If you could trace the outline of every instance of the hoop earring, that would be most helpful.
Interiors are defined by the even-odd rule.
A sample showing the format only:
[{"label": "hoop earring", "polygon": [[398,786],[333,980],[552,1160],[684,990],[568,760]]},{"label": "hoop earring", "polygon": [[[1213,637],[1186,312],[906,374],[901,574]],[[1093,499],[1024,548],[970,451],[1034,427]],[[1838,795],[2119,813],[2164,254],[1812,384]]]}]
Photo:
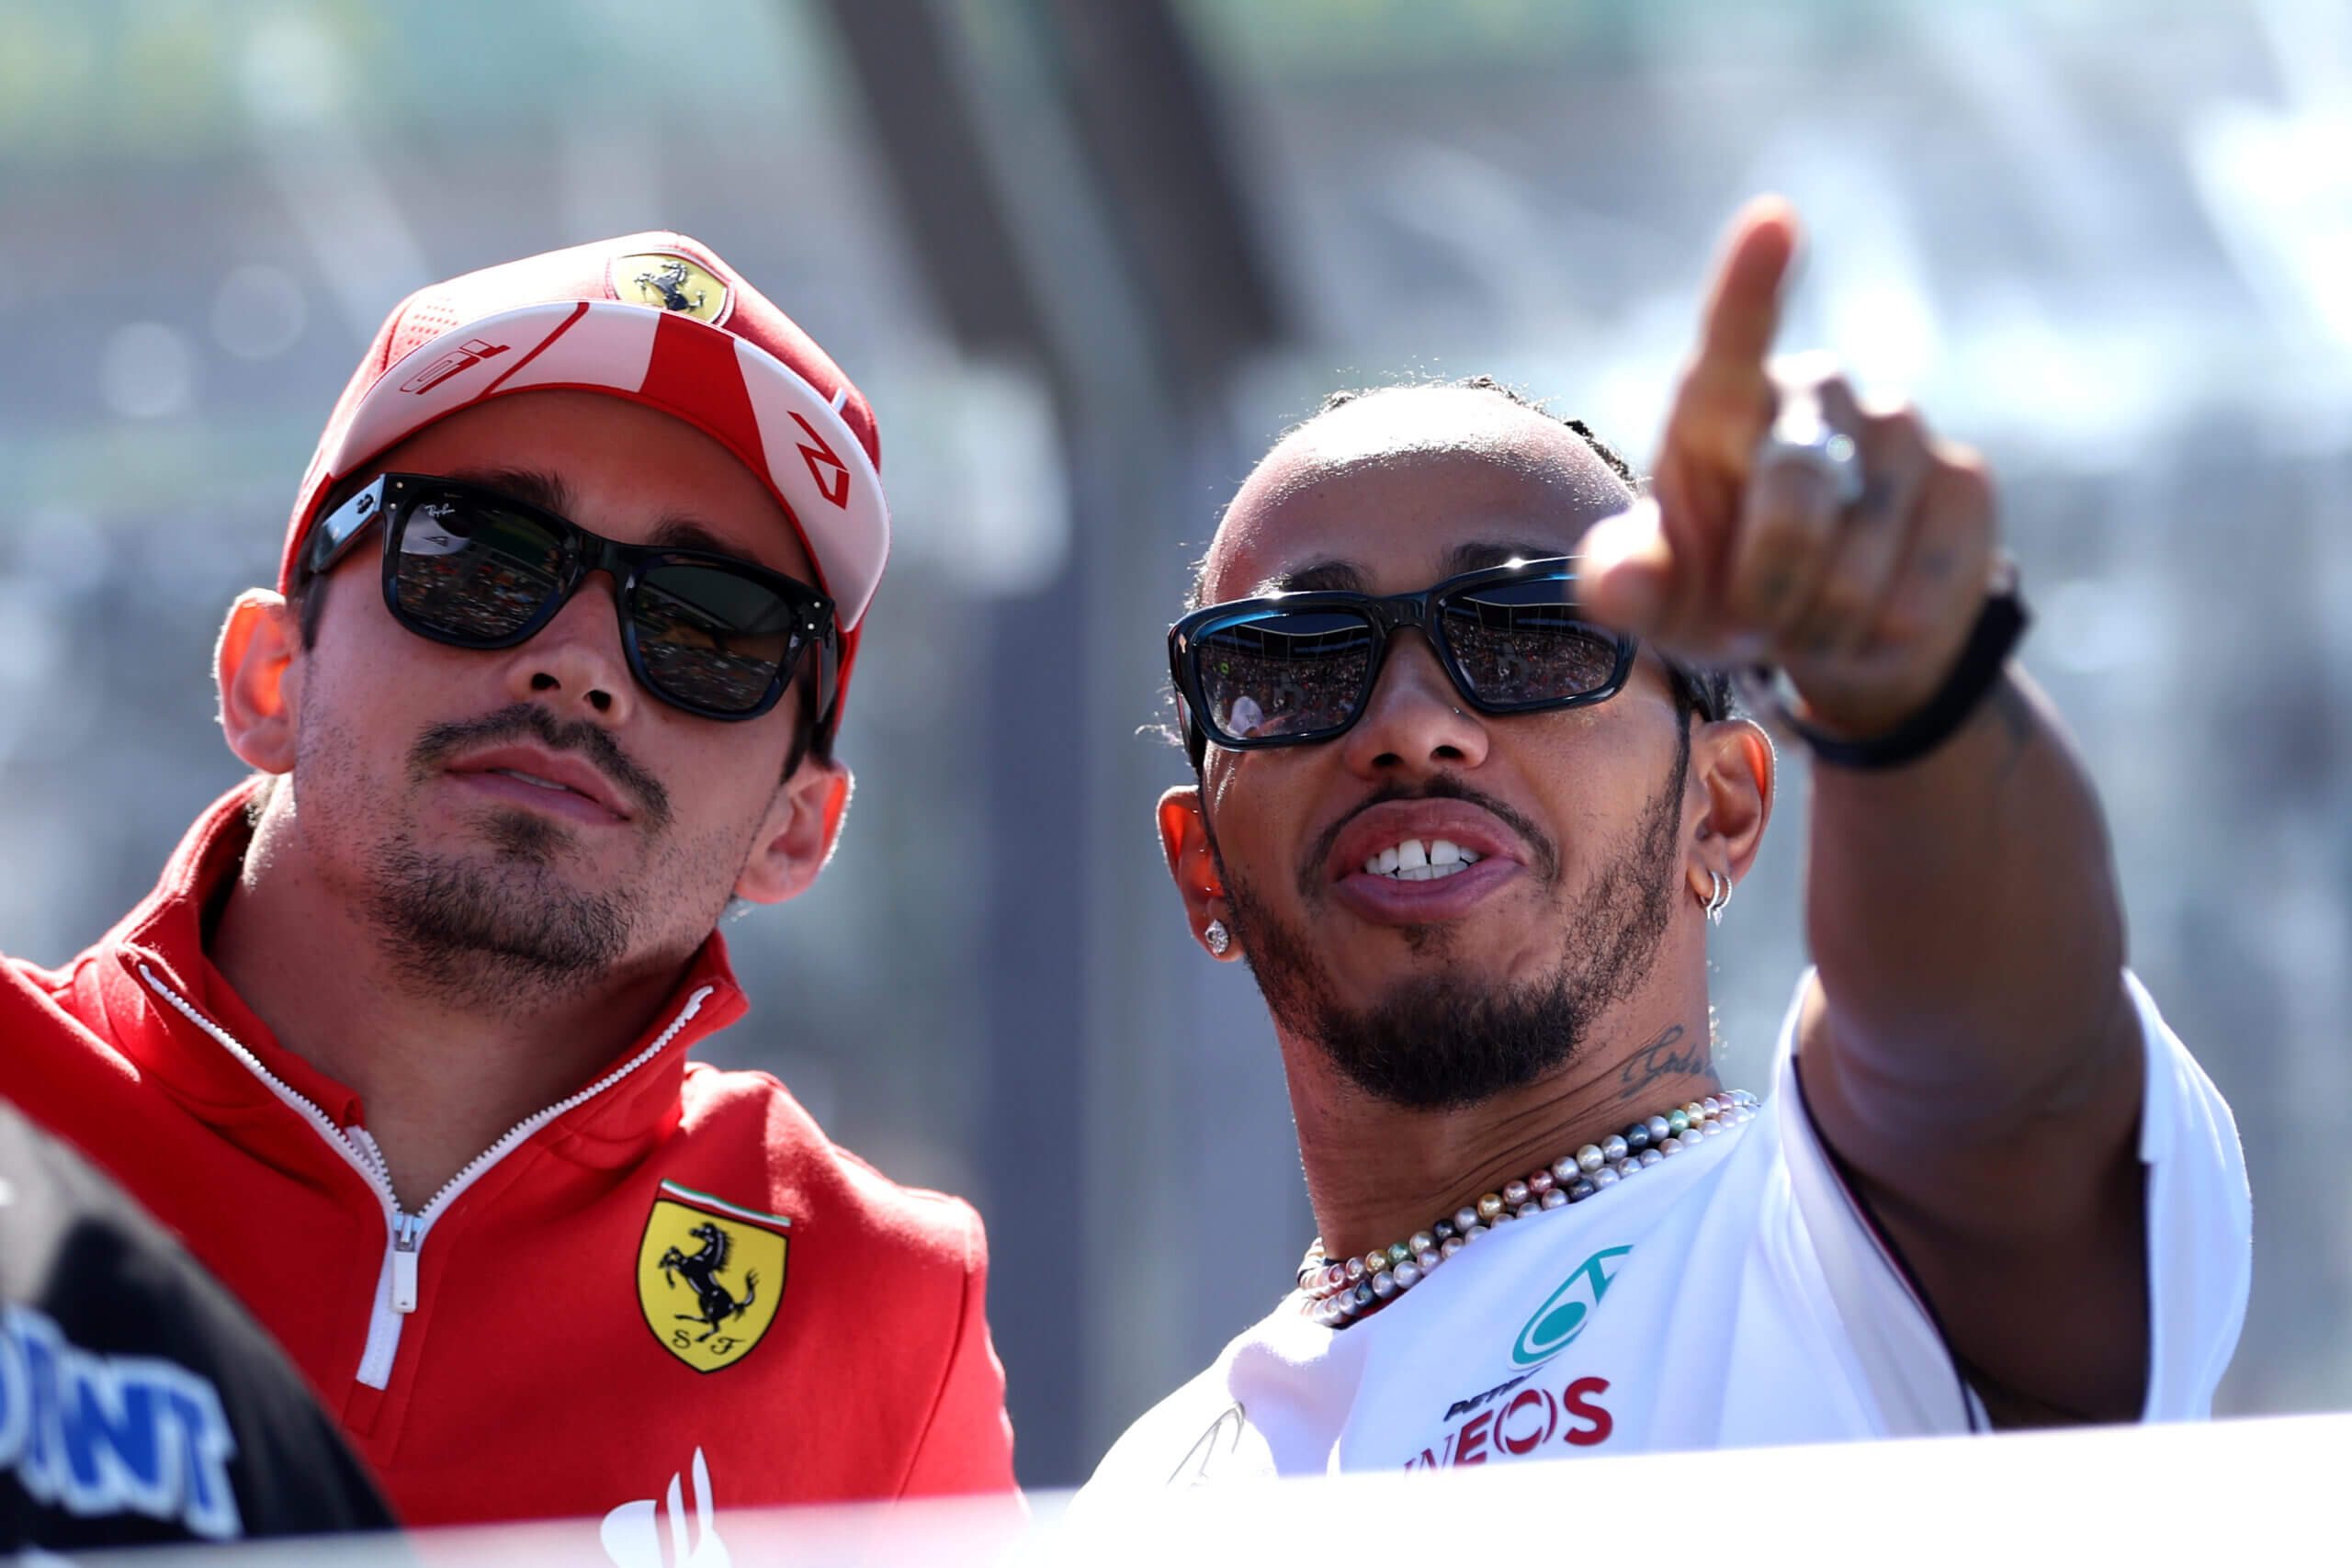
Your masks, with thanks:
[{"label": "hoop earring", "polygon": [[1230,944],[1230,933],[1221,920],[1213,919],[1204,927],[1203,934],[1206,944],[1213,954],[1222,956],[1227,950]]},{"label": "hoop earring", "polygon": [[1705,902],[1705,913],[1711,924],[1720,925],[1724,911],[1730,900],[1734,886],[1730,879],[1712,870],[1709,874],[1713,888],[1713,896]]}]

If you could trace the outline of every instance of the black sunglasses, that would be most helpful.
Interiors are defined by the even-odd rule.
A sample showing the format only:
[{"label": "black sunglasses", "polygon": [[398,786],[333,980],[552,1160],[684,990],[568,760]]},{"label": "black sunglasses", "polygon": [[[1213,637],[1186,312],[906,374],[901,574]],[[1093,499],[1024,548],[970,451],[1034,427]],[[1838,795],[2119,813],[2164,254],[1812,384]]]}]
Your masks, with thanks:
[{"label": "black sunglasses", "polygon": [[1561,556],[1460,574],[1420,592],[1382,597],[1350,592],[1303,592],[1210,605],[1181,618],[1169,632],[1170,669],[1196,767],[1209,740],[1238,750],[1332,740],[1351,728],[1363,713],[1396,634],[1408,626],[1421,631],[1462,699],[1482,713],[1502,716],[1566,708],[1605,701],[1623,688],[1634,668],[1637,639],[1578,618],[1575,594],[1577,558]]},{"label": "black sunglasses", "polygon": [[810,648],[818,651],[813,714],[820,728],[831,722],[840,660],[833,602],[806,583],[751,563],[714,553],[614,542],[528,502],[483,487],[432,476],[388,472],[315,525],[305,551],[309,570],[322,574],[343,558],[372,522],[383,521],[382,590],[393,619],[415,634],[446,645],[491,651],[522,644],[546,626],[594,570],[613,579],[621,640],[631,673],[650,694],[671,705],[706,718],[737,722],[758,716],[775,705]]}]

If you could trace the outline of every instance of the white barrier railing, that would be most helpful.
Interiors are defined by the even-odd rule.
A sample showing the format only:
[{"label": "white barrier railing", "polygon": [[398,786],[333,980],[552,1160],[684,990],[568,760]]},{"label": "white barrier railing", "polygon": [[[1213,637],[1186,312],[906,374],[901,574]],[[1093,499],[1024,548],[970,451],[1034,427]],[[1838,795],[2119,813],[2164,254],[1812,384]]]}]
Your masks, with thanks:
[{"label": "white barrier railing", "polygon": [[[2352,1533],[2336,1508],[2352,1484],[2352,1416],[2322,1416],[2177,1426],[1488,1465],[1416,1474],[1359,1474],[1160,1493],[1071,1509],[1069,1494],[1040,1495],[1023,1511],[1000,1499],[771,1510],[727,1510],[701,1520],[691,1498],[617,1533],[594,1521],[566,1521],[125,1555],[139,1564],[420,1564],[427,1568],[586,1568],[620,1560],[616,1568],[893,1568],[953,1564],[1053,1568],[1082,1564],[1361,1565],[1731,1564],[2121,1565],[2352,1560]],[[106,1554],[76,1553],[74,1563],[107,1563]]]}]

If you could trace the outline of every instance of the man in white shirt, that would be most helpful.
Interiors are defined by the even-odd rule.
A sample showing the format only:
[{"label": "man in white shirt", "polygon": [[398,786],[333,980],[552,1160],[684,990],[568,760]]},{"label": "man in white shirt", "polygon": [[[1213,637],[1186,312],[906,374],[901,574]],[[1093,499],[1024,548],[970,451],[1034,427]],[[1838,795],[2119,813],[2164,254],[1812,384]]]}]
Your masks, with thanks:
[{"label": "man in white shirt", "polygon": [[[1102,1463],[1091,1492],[1227,1478],[2205,1415],[2242,1323],[2249,1269],[2250,1200],[2230,1112],[2125,969],[2122,918],[2098,802],[2050,707],[2007,657],[2024,624],[1982,462],[1929,434],[1912,410],[1864,408],[1838,377],[1776,378],[1767,364],[1796,228],[1784,206],[1758,202],[1734,227],[1645,500],[1600,442],[1486,382],[1342,398],[1276,446],[1234,498],[1204,561],[1196,608],[1170,635],[1181,715],[1201,778],[1159,803],[1168,858],[1194,932],[1215,956],[1250,960],[1275,1021],[1320,1239],[1276,1310],[1130,1429]],[[1793,689],[1792,726],[1814,752],[1804,916],[1817,969],[1802,978],[1762,1099],[1720,1086],[1710,1059],[1706,929],[1754,859],[1775,798],[1772,748],[1707,668],[1776,665]],[[1284,678],[1317,693],[1317,726],[1249,737],[1227,721]]]}]

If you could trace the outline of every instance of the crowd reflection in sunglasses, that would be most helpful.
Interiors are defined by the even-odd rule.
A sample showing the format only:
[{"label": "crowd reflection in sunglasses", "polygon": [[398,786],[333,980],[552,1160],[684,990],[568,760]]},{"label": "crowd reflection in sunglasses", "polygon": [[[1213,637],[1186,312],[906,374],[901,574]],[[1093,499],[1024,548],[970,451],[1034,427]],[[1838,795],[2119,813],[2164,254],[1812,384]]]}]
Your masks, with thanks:
[{"label": "crowd reflection in sunglasses", "polygon": [[1308,658],[1261,655],[1226,647],[1207,651],[1202,660],[1204,694],[1221,729],[1238,739],[1317,731],[1343,724],[1358,705],[1371,649],[1368,636],[1351,649]]},{"label": "crowd reflection in sunglasses", "polygon": [[[764,694],[787,649],[788,637],[782,631],[738,634],[685,600],[641,584],[633,604],[638,647],[649,675],[674,695],[717,709],[749,707]],[[461,635],[492,641],[511,636],[533,618],[561,584],[558,573],[504,555],[459,554],[403,553],[397,577],[402,612]]]},{"label": "crowd reflection in sunglasses", "polygon": [[481,558],[469,552],[443,556],[404,552],[401,558],[397,583],[402,610],[456,633],[490,640],[508,637],[532,618],[560,585],[556,575],[507,557]]},{"label": "crowd reflection in sunglasses", "polygon": [[715,708],[745,708],[755,703],[765,692],[789,649],[789,637],[782,631],[742,633],[725,627],[688,602],[642,585],[634,602],[638,646],[650,674],[673,694]]},{"label": "crowd reflection in sunglasses", "polygon": [[[1268,652],[1243,648],[1232,633],[1212,637],[1200,653],[1203,694],[1220,728],[1239,739],[1334,729],[1349,721],[1361,700],[1373,641],[1368,630],[1336,639],[1325,633],[1314,649]],[[1529,625],[1524,618],[1501,626],[1464,617],[1446,627],[1453,653],[1482,699],[1500,704],[1546,700],[1598,690],[1609,683],[1617,664],[1616,639],[1582,623]],[[1249,627],[1254,640],[1272,642],[1283,634]]]}]

